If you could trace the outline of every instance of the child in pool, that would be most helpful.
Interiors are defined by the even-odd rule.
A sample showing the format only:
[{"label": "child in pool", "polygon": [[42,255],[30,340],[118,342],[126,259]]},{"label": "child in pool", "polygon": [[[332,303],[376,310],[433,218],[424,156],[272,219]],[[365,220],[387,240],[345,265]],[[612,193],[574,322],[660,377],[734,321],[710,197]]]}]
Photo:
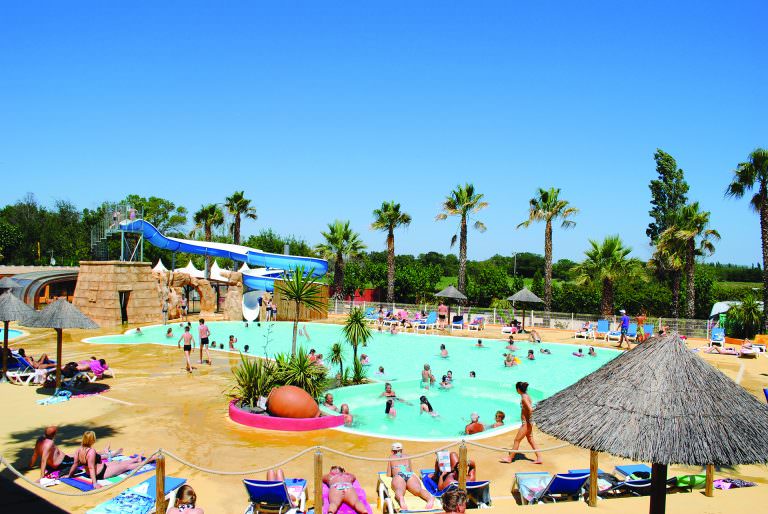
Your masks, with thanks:
[{"label": "child in pool", "polygon": [[441,381],[439,385],[439,387],[443,389],[447,389],[452,388],[452,384],[448,379],[447,375],[443,375]]},{"label": "child in pool", "polygon": [[420,398],[420,413],[427,413],[436,418],[439,414],[434,410],[426,396],[422,395]]},{"label": "child in pool", "polygon": [[595,350],[594,347],[590,347],[588,354],[589,356],[596,357],[597,355]]},{"label": "child in pool", "polygon": [[478,339],[476,345],[475,343],[475,347],[482,348],[484,348],[483,344],[481,339]]},{"label": "child in pool", "polygon": [[394,406],[394,399],[391,398],[386,401],[385,409],[385,413],[388,417],[393,418],[397,417],[396,416],[396,410]]},{"label": "child in pool", "polygon": [[535,354],[533,350],[531,349],[528,350],[527,359],[530,360],[535,360]]},{"label": "child in pool", "polygon": [[580,347],[577,352],[573,352],[573,356],[578,357],[584,357],[583,351]]},{"label": "child in pool", "polygon": [[378,371],[374,374],[379,375],[384,375],[385,373],[384,367],[383,366],[379,366]]},{"label": "child in pool", "polygon": [[445,346],[445,344],[441,344],[440,347],[440,354],[442,358],[447,358],[448,356],[448,352]]}]

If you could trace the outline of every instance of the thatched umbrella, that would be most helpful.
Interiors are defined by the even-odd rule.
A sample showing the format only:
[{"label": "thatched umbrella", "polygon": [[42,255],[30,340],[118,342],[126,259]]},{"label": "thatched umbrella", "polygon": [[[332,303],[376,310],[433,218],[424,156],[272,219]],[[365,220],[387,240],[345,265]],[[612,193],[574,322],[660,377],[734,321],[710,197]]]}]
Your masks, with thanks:
[{"label": "thatched umbrella", "polygon": [[51,303],[43,310],[24,320],[22,324],[27,327],[42,328],[55,328],[57,335],[57,356],[56,379],[56,389],[58,390],[61,384],[62,354],[62,330],[66,328],[91,329],[98,328],[98,325],[65,299],[61,298]]},{"label": "thatched umbrella", "polygon": [[0,280],[0,290],[5,289],[12,289],[17,288],[21,286],[17,281],[10,277],[2,277]]},{"label": "thatched umbrella", "polygon": [[[0,296],[0,320],[4,325],[3,339],[2,372],[0,376],[0,380],[4,381],[7,380],[8,350],[9,326],[10,321],[18,321],[26,318],[33,313],[32,309],[14,295],[8,290]],[[4,279],[0,279],[0,286],[1,284]]]},{"label": "thatched umbrella", "polygon": [[[596,494],[597,452],[602,452],[642,462],[652,462],[650,513],[664,513],[665,503],[667,467],[670,463],[707,467],[707,495],[712,495],[713,466],[730,466],[768,462],[768,407],[686,347],[677,334],[651,338],[634,349],[623,354],[574,384],[538,404],[534,412],[534,420],[542,431],[577,446],[591,450],[591,498]],[[723,434],[738,434],[733,437],[723,437]]]},{"label": "thatched umbrella", "polygon": [[[452,285],[449,286],[434,295],[437,297],[445,298],[451,300],[455,300],[464,301],[468,298],[456,288]],[[452,324],[450,317],[450,301],[448,304],[448,309],[447,322]]]},{"label": "thatched umbrella", "polygon": [[525,333],[525,303],[544,303],[544,301],[528,289],[524,287],[524,288],[513,295],[507,298],[507,300],[515,302],[523,302],[523,311],[522,332]]}]

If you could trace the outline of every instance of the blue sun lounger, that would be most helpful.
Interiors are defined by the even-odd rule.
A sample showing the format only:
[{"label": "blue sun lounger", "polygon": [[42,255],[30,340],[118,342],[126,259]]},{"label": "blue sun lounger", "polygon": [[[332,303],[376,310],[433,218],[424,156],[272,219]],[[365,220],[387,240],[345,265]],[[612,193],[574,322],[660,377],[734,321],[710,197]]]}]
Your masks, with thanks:
[{"label": "blue sun lounger", "polygon": [[[624,481],[620,482],[613,486],[609,492],[628,493],[636,496],[640,496],[650,494],[651,478],[652,468],[645,464],[632,464],[628,465],[616,466],[616,471],[624,477]],[[666,483],[668,489],[676,487],[677,481],[677,477],[668,477]]]},{"label": "blue sun lounger", "polygon": [[[468,496],[467,504],[468,508],[483,508],[491,506],[490,487],[490,481],[467,481],[466,486],[467,498]],[[458,482],[454,482],[441,490],[438,488],[437,484],[432,477],[434,473],[434,469],[424,469],[420,471],[422,484],[427,491],[435,497],[439,498],[447,491],[458,488]]]},{"label": "blue sun lounger", "polygon": [[557,474],[553,476],[545,472],[532,472],[530,473],[516,473],[515,479],[523,504],[535,504],[549,500],[555,502],[559,499],[578,499],[590,474],[572,473]]},{"label": "blue sun lounger", "polygon": [[609,320],[602,319],[604,320],[598,320],[597,324],[597,328],[595,332],[595,336],[601,338],[605,338],[610,331],[610,324]]},{"label": "blue sun lounger", "polygon": [[[628,465],[624,465],[616,466],[616,471],[621,475],[626,478],[638,478],[642,479],[649,478],[652,472],[652,468],[645,464],[632,464]],[[637,473],[642,473],[643,475],[638,476]]]},{"label": "blue sun lounger", "polygon": [[710,339],[710,346],[716,345],[723,346],[725,341],[725,329],[721,327],[716,327],[712,329]]},{"label": "blue sun lounger", "polygon": [[[283,481],[273,481],[244,479],[243,483],[248,494],[249,505],[244,513],[248,514],[267,513],[290,514],[305,512],[306,494],[306,479],[292,479],[288,478]],[[297,499],[295,503],[291,496]]]}]

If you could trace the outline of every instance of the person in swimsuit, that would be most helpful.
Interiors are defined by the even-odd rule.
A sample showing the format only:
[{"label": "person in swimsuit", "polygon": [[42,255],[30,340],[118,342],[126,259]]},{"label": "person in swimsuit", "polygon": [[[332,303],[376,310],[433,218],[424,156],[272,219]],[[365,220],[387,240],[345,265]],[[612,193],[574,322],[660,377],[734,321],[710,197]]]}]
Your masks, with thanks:
[{"label": "person in swimsuit", "polygon": [[484,347],[481,339],[478,339],[476,345],[475,343],[475,347],[482,348]]},{"label": "person in swimsuit", "polygon": [[588,354],[589,356],[596,357],[597,355],[595,350],[594,347],[590,347]]},{"label": "person in swimsuit", "polygon": [[172,328],[168,328],[166,333],[166,337],[168,338],[172,338],[173,336],[173,330]]},{"label": "person in swimsuit", "polygon": [[537,331],[535,330],[531,330],[529,334],[529,341],[535,343],[541,343],[541,337]]},{"label": "person in swimsuit", "polygon": [[212,365],[211,357],[209,351],[209,341],[210,331],[208,327],[205,323],[205,320],[201,318],[199,321],[199,325],[198,329],[200,340],[200,359],[199,363],[202,364],[203,362],[203,351],[204,349],[207,357],[207,364]]},{"label": "person in swimsuit", "polygon": [[367,507],[360,499],[353,485],[357,479],[353,474],[346,472],[344,468],[340,466],[332,466],[328,474],[324,475],[322,479],[329,489],[328,496],[329,501],[328,514],[335,514],[342,504],[346,504],[359,514],[367,514]]},{"label": "person in swimsuit", "polygon": [[[439,490],[443,490],[451,484],[458,481],[459,473],[459,457],[457,453],[452,451],[449,456],[450,462],[450,470],[445,472],[440,469],[439,461],[436,457],[435,461],[434,474],[430,476],[437,485]],[[476,481],[476,463],[469,458],[467,464],[468,467],[466,479],[468,481]]]},{"label": "person in swimsuit", "polygon": [[237,338],[233,335],[229,335],[229,342],[228,340],[229,345],[229,349],[230,351],[234,351],[236,350],[235,346],[234,346],[237,341]]},{"label": "person in swimsuit", "polygon": [[392,444],[392,451],[387,468],[387,476],[392,477],[392,488],[401,510],[407,510],[408,508],[404,497],[406,490],[411,493],[422,498],[426,503],[425,510],[429,510],[433,507],[435,499],[426,489],[422,488],[421,482],[416,476],[412,470],[412,466],[410,458],[402,452],[403,448],[401,443],[397,442]]},{"label": "person in swimsuit", "polygon": [[529,349],[526,358],[529,360],[535,360],[535,354],[533,349]]},{"label": "person in swimsuit", "polygon": [[344,403],[340,407],[339,412],[344,418],[344,424],[347,426],[351,426],[354,420],[352,414],[351,416],[350,410],[348,404]]},{"label": "person in swimsuit", "polygon": [[[190,327],[188,324],[180,338],[177,342],[177,347],[181,347],[181,342],[184,341],[183,350],[185,355],[186,365],[186,369],[190,374],[193,370],[190,360],[190,356],[191,352],[194,347],[195,341],[193,336],[190,331]],[[247,353],[247,346],[246,351]]]},{"label": "person in swimsuit", "polygon": [[196,493],[190,485],[185,484],[178,489],[174,506],[166,512],[169,514],[204,514],[204,510],[200,508],[196,507],[196,499],[197,501]]},{"label": "person in swimsuit", "polygon": [[493,428],[497,428],[504,425],[505,414],[504,412],[499,410],[495,414],[495,423],[490,427]]},{"label": "person in swimsuit", "polygon": [[441,382],[439,384],[439,388],[444,389],[449,389],[453,387],[452,381],[450,380],[449,379],[447,375],[443,375],[441,378]]},{"label": "person in swimsuit", "polygon": [[324,398],[324,400],[323,407],[338,412],[339,408],[333,404],[334,398],[333,400],[333,396],[331,393],[327,393]]},{"label": "person in swimsuit", "polygon": [[35,369],[50,369],[56,367],[56,363],[50,360],[47,354],[43,354],[36,360],[33,356],[27,356],[24,349],[20,348],[17,353],[28,361],[31,366]]},{"label": "person in swimsuit", "polygon": [[426,396],[422,395],[420,398],[420,413],[427,413],[433,417],[438,417],[439,415],[433,408]]},{"label": "person in swimsuit", "polygon": [[396,416],[396,410],[394,406],[394,400],[393,398],[389,398],[386,402],[385,407],[385,413],[388,417],[393,418],[397,417]]},{"label": "person in swimsuit", "polygon": [[186,296],[182,296],[181,303],[181,308],[183,317],[184,315],[185,321],[188,321],[187,311],[188,309],[187,300]]},{"label": "person in swimsuit", "polygon": [[508,345],[507,343],[506,349],[511,350],[509,351],[514,351],[518,349],[519,348],[515,345],[513,336],[510,335],[508,341]]},{"label": "person in swimsuit", "polygon": [[[73,464],[74,458],[60,450],[55,443],[55,439],[57,432],[57,426],[49,426],[44,430],[44,435],[37,439],[29,465],[30,469],[34,467],[38,458],[40,458],[41,472],[41,480],[48,473],[54,471],[65,470]],[[107,459],[122,452],[122,448],[112,453],[108,446],[102,454],[102,458]]]},{"label": "person in swimsuit", "polygon": [[137,457],[121,461],[114,461],[102,462],[102,458],[93,447],[96,441],[96,437],[94,431],[87,431],[83,434],[81,446],[75,453],[71,467],[67,477],[71,478],[81,465],[85,467],[86,474],[90,477],[94,488],[100,488],[101,486],[98,481],[110,478],[128,471],[131,471],[151,462],[151,460]]},{"label": "person in swimsuit", "polygon": [[499,461],[503,463],[512,463],[515,459],[516,455],[515,451],[519,448],[520,444],[524,438],[527,439],[533,450],[535,450],[536,460],[532,463],[537,464],[542,464],[541,454],[537,450],[533,437],[533,431],[532,418],[533,406],[530,397],[527,393],[527,389],[529,385],[527,382],[516,382],[516,390],[521,397],[521,420],[522,424],[518,431],[512,448],[513,452],[506,458]]},{"label": "person in swimsuit", "polygon": [[434,384],[436,380],[434,376],[431,371],[431,368],[429,364],[425,364],[421,373],[421,377],[422,387],[428,390],[430,386]]},{"label": "person in swimsuit", "polygon": [[447,359],[448,357],[448,350],[445,349],[445,345],[441,343],[440,348],[440,357],[444,358],[442,359]]},{"label": "person in swimsuit", "polygon": [[473,412],[470,417],[470,422],[465,428],[465,433],[468,435],[476,434],[485,430],[485,426],[479,422],[479,415]]},{"label": "person in swimsuit", "polygon": [[447,491],[442,495],[441,500],[443,508],[446,514],[463,514],[466,512],[467,494],[464,490],[454,489],[453,490]]},{"label": "person in swimsuit", "polygon": [[438,305],[438,328],[445,328],[447,324],[448,307],[442,302]]}]

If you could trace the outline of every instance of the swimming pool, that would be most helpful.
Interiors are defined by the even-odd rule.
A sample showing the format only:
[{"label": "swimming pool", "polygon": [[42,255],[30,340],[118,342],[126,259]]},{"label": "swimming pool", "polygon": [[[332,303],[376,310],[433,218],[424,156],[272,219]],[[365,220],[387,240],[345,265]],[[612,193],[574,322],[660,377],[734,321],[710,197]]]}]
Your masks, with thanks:
[{"label": "swimming pool", "polygon": [[[8,339],[11,340],[16,338],[19,337],[24,334],[24,332],[20,330],[10,329],[8,331]],[[0,340],[2,340],[5,336],[3,328],[0,328]]]},{"label": "swimming pool", "polygon": [[[532,400],[539,401],[570,385],[619,355],[618,351],[598,348],[596,357],[573,357],[576,346],[551,343],[534,344],[518,342],[515,353],[522,361],[520,365],[510,368],[503,365],[506,341],[483,339],[483,348],[475,347],[476,339],[434,335],[374,333],[367,347],[361,347],[358,352],[369,355],[368,378],[381,382],[391,381],[397,395],[412,404],[396,403],[397,415],[393,420],[384,414],[383,383],[376,383],[333,390],[336,405],[348,403],[356,421],[346,430],[380,436],[417,440],[455,439],[466,424],[472,412],[478,412],[481,422],[489,426],[493,423],[495,411],[500,410],[506,413],[505,428],[480,434],[484,437],[519,425],[519,400],[514,384],[518,381],[529,381]],[[208,323],[211,333],[210,340],[227,347],[229,334],[237,338],[236,349],[243,352],[248,344],[248,354],[271,357],[277,352],[290,352],[292,327],[290,322],[265,323],[261,325],[216,321]],[[155,343],[175,346],[183,328],[177,324],[144,327],[138,335],[133,329],[125,334],[90,338],[87,342],[103,344]],[[323,355],[327,366],[330,347],[334,342],[344,342],[341,325],[307,323],[300,325],[307,328],[309,339],[300,336],[298,344],[306,349],[313,348]],[[446,390],[434,387],[427,391],[420,387],[420,377],[424,364],[429,364],[438,380],[451,369],[456,387]],[[439,417],[420,415],[419,398],[422,394],[428,397]],[[352,348],[345,344],[345,367],[352,360]],[[448,354],[447,359],[440,356],[440,344],[445,344]],[[534,349],[535,361],[525,359],[529,349]],[[167,328],[173,328],[173,337],[165,337]],[[193,332],[197,341],[197,323],[193,323]],[[544,348],[551,350],[549,356],[539,352]],[[469,371],[475,371],[476,379],[469,379]],[[384,367],[383,375],[377,372],[380,365]],[[338,368],[331,366],[331,373],[335,374]]]}]

